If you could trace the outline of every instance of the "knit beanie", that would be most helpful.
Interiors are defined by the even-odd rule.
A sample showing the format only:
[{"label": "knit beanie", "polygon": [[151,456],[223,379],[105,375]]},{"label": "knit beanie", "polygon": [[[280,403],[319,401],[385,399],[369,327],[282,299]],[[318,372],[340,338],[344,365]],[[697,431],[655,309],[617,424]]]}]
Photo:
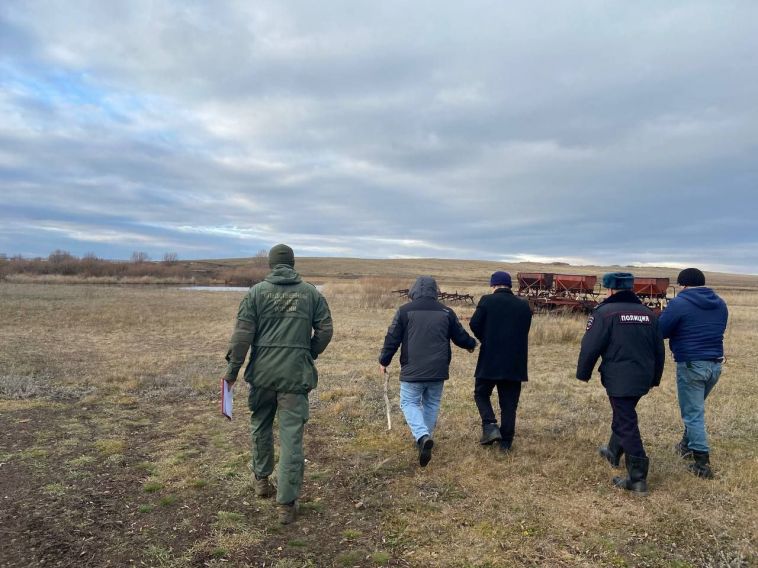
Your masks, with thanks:
[{"label": "knit beanie", "polygon": [[269,250],[269,264],[270,268],[274,268],[276,266],[281,264],[291,266],[289,267],[294,267],[295,261],[293,249],[284,244],[277,244]]},{"label": "knit beanie", "polygon": [[633,288],[634,278],[633,274],[624,272],[613,272],[604,274],[602,280],[602,287],[613,290],[630,290]]},{"label": "knit beanie", "polygon": [[491,275],[490,282],[490,286],[493,287],[499,286],[512,287],[512,281],[511,277],[509,273],[504,271],[496,271]]},{"label": "knit beanie", "polygon": [[682,286],[705,286],[705,277],[702,271],[696,268],[686,268],[680,272],[677,278],[677,283]]}]

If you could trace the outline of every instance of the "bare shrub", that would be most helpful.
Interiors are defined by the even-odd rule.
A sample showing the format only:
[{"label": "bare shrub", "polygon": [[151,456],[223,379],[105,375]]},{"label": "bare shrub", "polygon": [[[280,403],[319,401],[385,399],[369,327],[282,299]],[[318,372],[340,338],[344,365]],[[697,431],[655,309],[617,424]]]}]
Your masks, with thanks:
[{"label": "bare shrub", "polygon": [[149,261],[150,259],[149,255],[145,252],[141,251],[134,251],[131,256],[131,262],[135,264],[139,264],[144,263]]},{"label": "bare shrub", "polygon": [[168,266],[172,266],[177,264],[178,260],[178,254],[175,252],[168,252],[163,255],[163,264]]},{"label": "bare shrub", "polygon": [[109,274],[109,264],[107,261],[100,259],[93,253],[86,253],[79,262],[80,268],[80,273],[90,277],[101,277]]},{"label": "bare shrub", "polygon": [[63,250],[57,249],[50,253],[48,257],[48,262],[52,264],[61,264],[65,262],[69,262],[76,259],[70,252]]},{"label": "bare shrub", "polygon": [[248,267],[234,268],[222,270],[217,273],[217,278],[223,281],[226,286],[251,286],[261,281],[265,278],[267,271],[257,266],[250,266]]},{"label": "bare shrub", "polygon": [[253,257],[253,262],[254,266],[259,267],[266,269],[268,266],[268,252],[264,249],[260,249],[256,254],[254,258]]}]

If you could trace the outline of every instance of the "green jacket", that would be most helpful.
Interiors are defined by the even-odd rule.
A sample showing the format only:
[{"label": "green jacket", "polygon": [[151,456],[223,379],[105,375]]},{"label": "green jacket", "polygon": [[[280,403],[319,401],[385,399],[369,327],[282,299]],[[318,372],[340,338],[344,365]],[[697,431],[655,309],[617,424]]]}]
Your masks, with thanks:
[{"label": "green jacket", "polygon": [[318,377],[314,361],[326,348],[332,337],[333,329],[330,311],[326,301],[314,286],[303,281],[294,269],[286,265],[277,265],[265,279],[251,288],[240,304],[235,331],[232,336],[226,358],[228,362],[226,379],[231,382],[235,380],[248,352],[252,346],[250,361],[245,371],[245,380],[253,386],[283,392],[306,393],[317,386]]}]

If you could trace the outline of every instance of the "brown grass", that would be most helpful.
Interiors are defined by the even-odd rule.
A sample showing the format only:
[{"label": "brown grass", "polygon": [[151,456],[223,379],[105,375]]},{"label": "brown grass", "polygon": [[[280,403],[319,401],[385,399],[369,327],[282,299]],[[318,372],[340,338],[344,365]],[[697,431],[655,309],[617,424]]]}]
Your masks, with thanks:
[{"label": "brown grass", "polygon": [[[230,424],[217,415],[216,388],[241,293],[203,293],[164,288],[119,288],[0,284],[0,461],[0,490],[9,498],[0,512],[2,565],[88,566],[142,564],[154,566],[492,566],[745,566],[758,562],[755,545],[758,471],[755,372],[758,362],[758,289],[723,293],[732,310],[726,344],[729,361],[707,407],[716,479],[710,483],[692,477],[670,450],[680,433],[673,369],[670,358],[661,387],[643,399],[639,408],[642,434],[651,457],[650,497],[636,500],[611,488],[612,470],[595,455],[595,447],[607,439],[610,410],[596,375],[588,386],[572,378],[584,319],[535,316],[530,345],[530,381],[523,390],[513,454],[506,456],[478,446],[479,424],[472,396],[475,355],[455,350],[430,467],[420,469],[398,406],[397,361],[390,366],[394,430],[387,432],[376,356],[395,307],[402,302],[385,294],[386,288],[408,287],[414,277],[322,281],[335,319],[335,341],[318,360],[320,385],[311,398],[311,420],[306,430],[306,478],[302,517],[294,527],[278,528],[273,503],[254,499],[249,479],[249,443],[244,384],[236,386],[236,417]],[[443,288],[460,288],[463,275],[453,273],[451,282],[440,277]],[[471,275],[469,291],[479,294],[487,289]],[[455,307],[464,322],[474,308]]]}]

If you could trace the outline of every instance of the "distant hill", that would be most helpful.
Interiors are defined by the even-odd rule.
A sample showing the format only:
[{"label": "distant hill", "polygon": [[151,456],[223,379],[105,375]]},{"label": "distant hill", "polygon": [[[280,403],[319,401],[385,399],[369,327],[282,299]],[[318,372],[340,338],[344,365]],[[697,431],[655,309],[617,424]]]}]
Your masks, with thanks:
[{"label": "distant hill", "polygon": [[[354,279],[366,276],[413,280],[417,276],[423,274],[432,275],[447,287],[486,286],[490,274],[496,270],[506,270],[515,278],[517,272],[544,272],[599,275],[611,271],[627,271],[639,276],[668,277],[674,285],[679,268],[665,267],[595,266],[575,266],[564,263],[508,263],[492,261],[444,259],[372,259],[317,257],[298,257],[296,263],[297,270],[307,279],[316,282],[338,279]],[[748,275],[711,272],[705,272],[708,285],[724,289],[758,289],[758,275]],[[261,262],[261,258],[242,258],[207,261],[235,268]]]}]

